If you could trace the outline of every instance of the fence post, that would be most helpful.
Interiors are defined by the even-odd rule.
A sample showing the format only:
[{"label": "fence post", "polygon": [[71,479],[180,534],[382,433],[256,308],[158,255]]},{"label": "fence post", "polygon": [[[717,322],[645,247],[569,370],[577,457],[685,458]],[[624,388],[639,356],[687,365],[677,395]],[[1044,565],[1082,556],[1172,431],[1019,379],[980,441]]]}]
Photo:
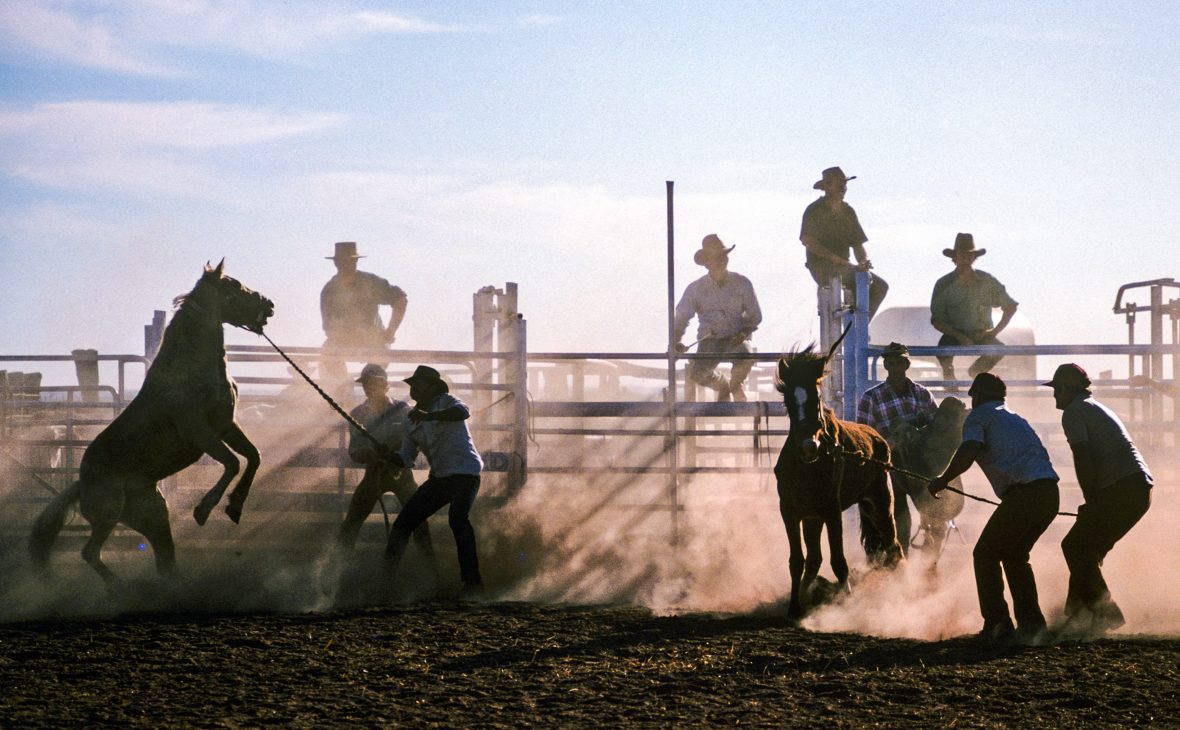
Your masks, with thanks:
[{"label": "fence post", "polygon": [[869,342],[869,319],[868,306],[870,274],[866,271],[857,271],[855,275],[855,306],[852,312],[851,324],[852,328],[845,343],[843,418],[847,420],[855,420],[859,399],[865,390],[868,377],[867,351]]}]

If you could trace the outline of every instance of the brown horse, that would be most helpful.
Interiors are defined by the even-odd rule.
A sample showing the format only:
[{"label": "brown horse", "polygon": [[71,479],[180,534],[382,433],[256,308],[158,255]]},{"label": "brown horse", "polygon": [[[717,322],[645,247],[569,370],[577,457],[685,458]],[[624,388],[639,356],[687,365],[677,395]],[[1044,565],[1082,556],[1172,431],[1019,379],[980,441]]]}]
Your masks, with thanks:
[{"label": "brown horse", "polygon": [[821,531],[826,526],[831,554],[830,563],[841,589],[846,589],[849,570],[843,548],[842,512],[854,504],[859,506],[862,544],[873,563],[892,566],[902,559],[893,516],[893,502],[886,472],[879,464],[889,463],[890,453],[885,439],[869,426],[841,420],[821,402],[820,389],[829,358],[815,352],[812,345],[801,351],[788,353],[778,363],[777,389],[783,394],[790,423],[789,434],[775,467],[781,511],[790,546],[791,593],[789,611],[791,618],[801,617],[803,604],[822,563]]},{"label": "brown horse", "polygon": [[79,479],[49,503],[35,522],[30,539],[30,553],[35,565],[47,566],[51,547],[62,527],[67,509],[77,501],[81,515],[91,524],[91,534],[82,551],[83,558],[111,585],[118,582],[100,557],[101,547],[119,522],[143,534],[152,546],[158,572],[169,575],[175,568],[175,555],[167,505],[157,482],[193,464],[205,453],[224,466],[222,475],[193,511],[197,523],[203,525],[241,467],[236,452],[246,458],[246,466],[225,507],[230,518],[237,523],[260,460],[259,453],[234,419],[238,389],[226,370],[223,323],[260,333],[273,312],[273,302],[224,274],[224,260],[216,267],[207,266],[192,291],[175,299],[177,310],[165,332],[160,351],[146,373],[143,387],[123,412],[96,437],[83,454]]}]

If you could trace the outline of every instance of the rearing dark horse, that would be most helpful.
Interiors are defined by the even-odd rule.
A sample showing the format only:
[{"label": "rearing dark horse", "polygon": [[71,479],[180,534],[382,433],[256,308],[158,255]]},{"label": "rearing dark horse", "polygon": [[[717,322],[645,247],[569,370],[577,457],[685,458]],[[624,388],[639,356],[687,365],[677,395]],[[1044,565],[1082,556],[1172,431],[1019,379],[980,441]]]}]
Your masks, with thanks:
[{"label": "rearing dark horse", "polygon": [[215,268],[208,265],[192,291],[175,299],[177,310],[165,332],[160,351],[146,373],[143,387],[122,413],[98,435],[86,449],[80,467],[80,478],[50,502],[34,523],[29,548],[35,565],[46,566],[52,545],[62,527],[67,509],[77,501],[81,515],[91,524],[91,534],[82,551],[83,558],[110,584],[116,577],[100,558],[101,547],[119,522],[143,534],[152,546],[158,571],[166,575],[175,569],[175,552],[166,503],[157,482],[195,463],[205,453],[224,466],[222,475],[193,511],[197,523],[203,525],[241,467],[236,452],[246,458],[246,465],[225,509],[236,524],[260,462],[260,454],[234,419],[238,389],[226,369],[223,323],[260,333],[274,310],[272,301],[224,275],[224,260]]},{"label": "rearing dark horse", "polygon": [[[891,493],[884,468],[863,461],[863,457],[889,463],[889,448],[885,440],[871,427],[841,420],[821,402],[820,387],[831,352],[825,357],[813,351],[813,344],[801,351],[788,353],[779,360],[777,389],[783,394],[791,428],[775,468],[782,516],[790,545],[789,569],[791,578],[790,617],[801,617],[803,598],[817,575],[822,562],[821,530],[827,527],[832,569],[841,588],[846,588],[849,571],[843,548],[842,512],[855,503],[860,509],[861,540],[872,562],[895,565],[903,556],[896,536]],[[847,459],[840,454],[854,455]]]}]

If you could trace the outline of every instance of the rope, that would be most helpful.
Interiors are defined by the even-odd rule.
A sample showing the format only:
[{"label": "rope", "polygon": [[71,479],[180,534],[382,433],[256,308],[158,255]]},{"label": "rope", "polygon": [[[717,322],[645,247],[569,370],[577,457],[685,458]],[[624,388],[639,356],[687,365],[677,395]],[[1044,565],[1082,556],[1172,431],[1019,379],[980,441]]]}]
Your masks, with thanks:
[{"label": "rope", "polygon": [[[841,450],[833,453],[843,459],[855,459],[862,465],[871,463],[887,471],[892,471],[896,473],[928,483],[934,480],[933,478],[896,466],[888,462],[884,462],[855,452],[845,452]],[[995,506],[1000,506],[999,502],[974,495],[948,485],[946,489],[968,498]],[[1077,513],[1060,511],[1056,515],[1061,516],[1077,517]]]},{"label": "rope", "polygon": [[308,375],[280,348],[264,333],[259,333],[306,381],[331,407],[366,438],[377,447],[378,454],[387,448],[350,414],[346,411]]}]

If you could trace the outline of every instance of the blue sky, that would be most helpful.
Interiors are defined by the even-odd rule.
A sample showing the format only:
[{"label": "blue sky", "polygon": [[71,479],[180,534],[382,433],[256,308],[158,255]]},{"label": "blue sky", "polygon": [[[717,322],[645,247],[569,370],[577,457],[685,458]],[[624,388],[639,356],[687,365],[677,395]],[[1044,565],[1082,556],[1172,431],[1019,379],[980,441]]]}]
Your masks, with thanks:
[{"label": "blue sky", "polygon": [[[926,304],[956,232],[969,230],[989,253],[978,265],[1005,282],[1044,344],[1125,342],[1125,322],[1110,311],[1119,284],[1180,275],[1173,239],[1180,225],[1176,121],[1180,116],[1180,11],[1170,3],[497,2],[489,3],[7,0],[0,8],[0,245],[4,257],[0,353],[61,354],[80,346],[115,354],[142,352],[142,325],[195,282],[205,261],[226,258],[229,272],[277,301],[271,336],[289,345],[319,345],[318,291],[334,270],[324,258],[337,240],[358,240],[363,266],[404,287],[411,300],[399,347],[470,349],[471,294],[482,286],[518,282],[532,351],[662,351],[666,343],[664,180],[676,181],[677,291],[704,271],[690,261],[703,235],[714,231],[736,248],[730,267],[751,277],[767,317],[754,342],[769,353],[815,337],[814,292],[798,241],[799,218],[821,169],[835,163],[857,177],[848,194],[869,235],[868,254],[893,288],[884,306]],[[250,333],[234,332],[232,342],[262,343]]]}]

